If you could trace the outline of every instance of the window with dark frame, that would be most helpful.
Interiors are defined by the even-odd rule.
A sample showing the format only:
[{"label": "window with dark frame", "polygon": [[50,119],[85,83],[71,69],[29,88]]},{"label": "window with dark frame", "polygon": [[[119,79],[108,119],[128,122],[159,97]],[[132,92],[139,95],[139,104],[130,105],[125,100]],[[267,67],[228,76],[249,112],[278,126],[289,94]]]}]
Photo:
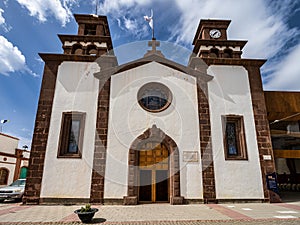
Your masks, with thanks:
[{"label": "window with dark frame", "polygon": [[244,127],[243,116],[233,115],[225,115],[227,116],[222,116],[223,127],[224,137],[224,143],[225,159],[228,160],[247,160],[247,151],[245,137]]},{"label": "window with dark frame", "polygon": [[97,25],[98,24],[86,24],[85,26],[84,35],[96,35]]},{"label": "window with dark frame", "polygon": [[77,112],[64,112],[62,115],[61,131],[60,136],[58,153],[58,157],[67,158],[81,158],[83,141],[84,128],[85,124],[85,113]]}]

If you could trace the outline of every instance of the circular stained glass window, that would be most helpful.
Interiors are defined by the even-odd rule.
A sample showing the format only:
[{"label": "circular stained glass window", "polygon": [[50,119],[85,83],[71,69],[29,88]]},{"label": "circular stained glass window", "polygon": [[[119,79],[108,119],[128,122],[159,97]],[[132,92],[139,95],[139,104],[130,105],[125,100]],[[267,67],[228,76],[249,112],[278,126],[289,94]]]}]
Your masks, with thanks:
[{"label": "circular stained glass window", "polygon": [[152,112],[159,112],[165,110],[170,104],[172,100],[172,96],[171,92],[168,87],[160,83],[155,82],[151,82],[146,84],[142,86],[138,92],[138,101],[141,107],[146,110]]}]

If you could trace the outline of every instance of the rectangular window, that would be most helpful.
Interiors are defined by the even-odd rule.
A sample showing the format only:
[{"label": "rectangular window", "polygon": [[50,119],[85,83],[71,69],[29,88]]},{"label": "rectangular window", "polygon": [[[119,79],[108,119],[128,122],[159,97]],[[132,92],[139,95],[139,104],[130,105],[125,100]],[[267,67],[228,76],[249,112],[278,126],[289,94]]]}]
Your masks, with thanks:
[{"label": "rectangular window", "polygon": [[77,112],[64,112],[62,115],[62,120],[60,137],[59,144],[58,157],[62,157],[67,158],[65,157],[76,158],[81,158],[82,149],[83,141],[83,137],[85,122],[85,113]]},{"label": "rectangular window", "polygon": [[97,25],[98,24],[86,24],[85,26],[84,35],[96,35]]},{"label": "rectangular window", "polygon": [[225,115],[227,116],[222,116],[223,128],[224,137],[224,141],[225,159],[228,160],[247,160],[247,151],[245,137],[243,118],[242,116],[234,115]]}]

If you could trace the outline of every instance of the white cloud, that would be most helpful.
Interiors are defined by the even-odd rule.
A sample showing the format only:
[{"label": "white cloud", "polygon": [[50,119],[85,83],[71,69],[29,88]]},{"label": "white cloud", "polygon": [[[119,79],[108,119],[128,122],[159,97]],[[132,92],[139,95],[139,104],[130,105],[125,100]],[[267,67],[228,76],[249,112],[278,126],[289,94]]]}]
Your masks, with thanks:
[{"label": "white cloud", "polygon": [[58,20],[61,22],[62,26],[64,26],[69,22],[72,15],[72,13],[70,9],[73,5],[78,3],[78,0],[17,0],[18,3],[24,7],[27,8],[31,16],[37,17],[37,19],[41,22],[45,22],[49,16],[53,16]]},{"label": "white cloud", "polygon": [[295,90],[299,91],[300,89],[300,68],[299,64],[300,54],[300,44],[294,48],[276,67],[275,70],[276,70],[271,76],[268,81],[265,85],[265,89],[272,90]]},{"label": "white cloud", "polygon": [[19,71],[23,73],[27,73],[33,76],[34,77],[39,77],[39,75],[38,75],[28,68],[25,57],[19,49],[10,42],[3,36],[0,35],[0,74],[8,76],[10,72],[11,73]]},{"label": "white cloud", "polygon": [[125,31],[129,34],[135,35],[136,39],[142,38],[149,35],[149,33],[146,26],[144,26],[145,22],[142,15],[140,15],[143,10],[140,10],[143,8],[144,10],[148,9],[150,12],[150,8],[148,6],[154,1],[148,0],[113,0],[107,1],[107,0],[100,3],[99,8],[99,13],[105,15],[111,15],[112,18],[115,19],[120,29]]},{"label": "white cloud", "polygon": [[152,0],[104,0],[99,6],[100,12],[104,14],[115,13],[113,14],[117,13],[117,15],[122,15],[126,9],[126,8],[130,8],[134,6],[142,6],[149,5],[154,0],[150,1]]},{"label": "white cloud", "polygon": [[128,18],[124,17],[124,24],[126,28],[127,29],[131,31],[133,31],[137,29],[138,25],[136,21],[137,20],[132,20]]},{"label": "white cloud", "polygon": [[3,12],[4,14],[4,10],[0,8],[0,25],[6,24],[5,23],[5,19],[2,14]]},{"label": "white cloud", "polygon": [[3,15],[4,11],[4,10],[0,8],[0,25],[4,30],[5,32],[9,32],[11,29],[11,27],[7,25],[5,19]]},{"label": "white cloud", "polygon": [[0,35],[0,74],[8,75],[8,73],[18,71],[26,70],[26,66],[25,57],[18,48],[18,47],[15,46],[4,37]]}]

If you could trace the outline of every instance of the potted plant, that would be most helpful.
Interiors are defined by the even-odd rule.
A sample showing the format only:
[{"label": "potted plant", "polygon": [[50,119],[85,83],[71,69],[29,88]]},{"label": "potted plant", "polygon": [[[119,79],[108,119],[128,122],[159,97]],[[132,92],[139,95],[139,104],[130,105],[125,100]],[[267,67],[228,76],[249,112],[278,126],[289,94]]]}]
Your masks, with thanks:
[{"label": "potted plant", "polygon": [[78,209],[73,212],[78,215],[78,216],[81,221],[81,222],[86,223],[87,223],[91,222],[94,215],[98,210],[97,208],[91,208],[91,205],[90,204],[86,204],[85,207],[81,207],[81,209]]}]

